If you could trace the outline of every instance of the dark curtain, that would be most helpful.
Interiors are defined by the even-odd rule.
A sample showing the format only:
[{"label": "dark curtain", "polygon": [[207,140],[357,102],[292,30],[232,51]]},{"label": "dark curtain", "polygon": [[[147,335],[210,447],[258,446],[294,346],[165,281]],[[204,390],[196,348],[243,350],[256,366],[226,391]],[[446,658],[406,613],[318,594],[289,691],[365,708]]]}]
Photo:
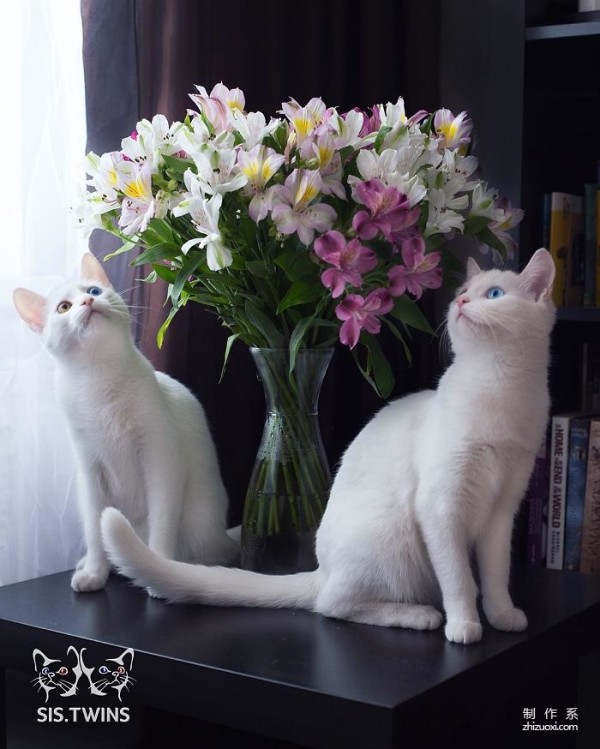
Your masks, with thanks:
[{"label": "dark curtain", "polygon": [[[207,0],[81,0],[84,25],[84,56],[88,118],[88,148],[98,152],[119,149],[121,139],[131,132],[140,118],[162,113],[170,120],[182,119],[191,103],[188,95],[198,83],[210,90],[217,81],[244,90],[247,108],[275,116],[282,102],[292,97],[303,104],[315,95],[341,111],[405,97],[407,112],[438,107],[438,0],[375,0],[355,6],[342,0],[267,0],[215,2]],[[165,315],[163,286],[139,287],[133,301],[145,308],[139,338],[142,350],[154,365],[188,385],[202,401],[213,431],[232,508],[231,522],[239,522],[244,495],[262,429],[264,401],[248,351],[241,344],[234,346],[225,377],[219,385],[226,333],[215,317],[193,304],[176,315],[162,350],[157,349],[154,336]],[[320,414],[324,440],[332,466],[336,465],[345,447],[382,403],[360,375],[349,352],[338,346],[322,390]],[[397,381],[394,396],[432,385],[439,371],[436,342],[425,336],[413,337],[413,363],[409,368],[397,342],[383,335],[383,344],[393,364]],[[129,288],[133,277],[124,257],[106,263],[119,289]],[[104,253],[107,240],[94,237],[94,251]]]}]

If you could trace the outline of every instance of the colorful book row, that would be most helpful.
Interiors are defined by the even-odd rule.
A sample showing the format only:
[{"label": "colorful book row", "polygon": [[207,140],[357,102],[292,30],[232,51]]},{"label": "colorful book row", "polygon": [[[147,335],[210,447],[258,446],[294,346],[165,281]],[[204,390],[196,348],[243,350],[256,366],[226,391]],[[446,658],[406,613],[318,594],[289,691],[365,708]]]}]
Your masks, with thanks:
[{"label": "colorful book row", "polygon": [[579,411],[559,414],[552,417],[548,440],[538,454],[527,495],[528,503],[528,531],[527,560],[530,565],[600,574],[600,414],[590,415]]},{"label": "colorful book row", "polygon": [[600,189],[597,183],[586,183],[580,196],[563,192],[552,192],[544,195],[543,222],[543,245],[549,249],[556,263],[557,274],[553,289],[553,298],[557,307],[571,307],[575,306],[600,307],[600,233],[597,228],[600,222]]}]

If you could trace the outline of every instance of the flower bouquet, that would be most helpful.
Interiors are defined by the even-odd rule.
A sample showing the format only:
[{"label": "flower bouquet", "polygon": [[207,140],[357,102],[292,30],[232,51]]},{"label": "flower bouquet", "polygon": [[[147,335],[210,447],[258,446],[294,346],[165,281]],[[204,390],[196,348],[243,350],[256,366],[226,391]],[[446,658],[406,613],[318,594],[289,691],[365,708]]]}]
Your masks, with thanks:
[{"label": "flower bouquet", "polygon": [[[425,290],[441,287],[450,257],[444,245],[454,234],[470,234],[505,256],[513,243],[506,231],[518,223],[523,212],[512,208],[476,175],[478,159],[469,152],[472,124],[465,111],[455,117],[448,109],[406,115],[403,100],[373,107],[369,113],[354,109],[342,114],[316,97],[303,106],[293,99],[282,105],[279,118],[246,111],[243,91],[218,84],[209,92],[200,85],[190,97],[196,107],[183,121],[170,124],[162,114],[141,122],[116,152],[86,156],[91,189],[85,195],[78,218],[88,229],[101,228],[122,237],[124,244],[115,254],[137,250],[134,265],[150,264],[153,270],[147,280],[165,279],[171,308],[158,334],[159,346],[176,311],[192,300],[215,312],[229,331],[223,365],[236,338],[256,349],[286,351],[285,371],[276,370],[280,387],[289,389],[285,399],[289,440],[298,442],[313,430],[294,406],[299,387],[294,375],[300,352],[330,348],[338,339],[351,349],[361,372],[383,398],[390,395],[394,383],[392,370],[377,339],[382,324],[388,327],[410,359],[409,328],[433,331],[416,302]],[[319,475],[314,458],[304,454],[279,482],[305,487],[305,482],[291,476]],[[267,455],[258,472],[274,475]],[[274,522],[281,516],[268,510]]]}]

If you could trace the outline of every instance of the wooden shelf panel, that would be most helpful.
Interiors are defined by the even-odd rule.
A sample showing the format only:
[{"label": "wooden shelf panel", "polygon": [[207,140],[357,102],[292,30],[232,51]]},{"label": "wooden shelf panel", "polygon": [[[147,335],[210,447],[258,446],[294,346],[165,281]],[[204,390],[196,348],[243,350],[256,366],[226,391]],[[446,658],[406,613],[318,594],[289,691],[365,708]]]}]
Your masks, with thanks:
[{"label": "wooden shelf panel", "polygon": [[580,322],[587,322],[600,323],[600,308],[584,307],[565,307],[557,309],[557,321]]},{"label": "wooden shelf panel", "polygon": [[559,23],[541,24],[528,26],[525,31],[525,37],[526,41],[532,41],[600,35],[600,12],[589,12],[591,13],[579,14],[572,16]]}]

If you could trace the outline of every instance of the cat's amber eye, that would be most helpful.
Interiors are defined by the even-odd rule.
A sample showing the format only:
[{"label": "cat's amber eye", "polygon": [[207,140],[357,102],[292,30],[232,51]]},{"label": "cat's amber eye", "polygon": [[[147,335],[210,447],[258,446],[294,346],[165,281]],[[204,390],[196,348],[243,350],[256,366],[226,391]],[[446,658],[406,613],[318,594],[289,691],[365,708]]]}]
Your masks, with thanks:
[{"label": "cat's amber eye", "polygon": [[61,301],[57,307],[57,311],[59,314],[63,314],[69,311],[73,304],[67,301]]},{"label": "cat's amber eye", "polygon": [[57,672],[57,674],[61,676],[65,676],[68,672],[68,669],[64,666],[62,666]]}]

